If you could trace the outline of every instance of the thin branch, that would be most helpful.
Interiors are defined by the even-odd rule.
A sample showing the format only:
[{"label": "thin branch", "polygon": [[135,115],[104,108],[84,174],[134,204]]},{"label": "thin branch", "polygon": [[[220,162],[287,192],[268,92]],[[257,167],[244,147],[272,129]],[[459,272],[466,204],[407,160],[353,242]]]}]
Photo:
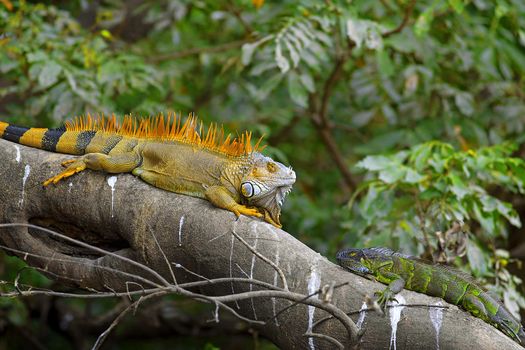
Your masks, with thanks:
[{"label": "thin branch", "polygon": [[[268,322],[274,319],[275,319],[283,313],[294,306],[305,301],[311,297],[316,295],[322,292],[322,288],[319,288],[318,290],[310,294],[305,296],[302,300],[297,301],[281,309],[280,311],[266,321]],[[348,284],[348,282],[345,282],[334,286],[334,290],[340,287]]]},{"label": "thin branch", "polygon": [[[88,299],[103,298],[120,297],[124,296],[145,295],[150,294],[155,292],[168,290],[164,287],[153,288],[147,289],[143,289],[135,291],[117,292],[95,292],[96,294],[73,293],[59,292],[46,289],[35,289],[35,287],[30,287],[30,290],[24,290],[13,292],[0,292],[0,297],[9,297],[43,295],[60,297],[83,298]],[[257,285],[271,290],[284,291],[286,290],[265,282],[253,279],[233,277],[234,278],[224,278],[210,279],[203,281],[189,282],[176,285],[180,288],[193,288],[202,286],[233,282]],[[12,282],[1,281],[3,284]],[[130,284],[135,282],[126,282]]]},{"label": "thin branch", "polygon": [[240,236],[232,229],[232,234],[248,248],[251,252],[262,260],[267,263],[275,269],[279,275],[283,284],[283,288],[287,291],[289,290],[286,278],[282,270],[275,263],[258,252],[250,245]]},{"label": "thin branch", "polygon": [[272,291],[269,290],[265,291],[253,291],[240,293],[233,295],[219,296],[214,298],[215,301],[230,302],[254,298],[279,298],[299,302],[299,303],[313,306],[323,310],[331,314],[341,322],[346,329],[352,341],[358,338],[358,329],[353,320],[337,307],[330,303],[325,303],[318,299],[311,298],[305,299],[304,295],[287,291]]},{"label": "thin branch", "polygon": [[[225,301],[219,300],[221,298],[225,296],[209,296],[197,293],[194,293],[181,288],[178,286],[174,286],[171,291],[193,299],[198,300],[206,301],[211,303],[218,304],[226,310],[228,311],[238,318],[248,323],[262,325],[266,324],[263,321],[253,320],[243,316],[236,312],[234,309],[227,305]],[[288,292],[282,291],[285,293],[290,293]],[[232,296],[238,295],[237,293]]]},{"label": "thin branch", "polygon": [[339,349],[343,349],[344,350],[344,345],[341,343],[336,339],[328,335],[310,332],[307,332],[303,335],[306,337],[313,337],[321,339],[328,341],[333,344]]},{"label": "thin branch", "polygon": [[350,46],[348,50],[336,58],[335,64],[329,76],[324,85],[320,106],[316,108],[315,95],[311,95],[309,104],[310,118],[316,129],[322,141],[325,145],[330,155],[343,177],[344,183],[348,187],[349,191],[353,191],[357,187],[342,154],[331,132],[332,127],[328,117],[328,110],[330,98],[334,88],[342,76],[344,65],[350,56],[350,53],[353,46]]},{"label": "thin branch", "polygon": [[89,244],[70,237],[59,233],[36,225],[23,223],[4,223],[0,224],[0,228],[19,227],[24,227],[31,228],[45,232],[52,235],[60,238],[69,242],[105,255],[108,255],[131,264],[150,273],[165,285],[167,286],[171,284],[167,280],[154,270],[145,265],[128,258]]},{"label": "thin branch", "polygon": [[129,311],[133,309],[135,305],[141,301],[161,296],[166,294],[166,292],[162,291],[143,296],[140,299],[129,305],[116,317],[110,325],[97,339],[95,343],[92,348],[92,350],[99,350],[105,340],[110,333],[119,323],[129,312]]},{"label": "thin branch", "polygon": [[[348,49],[336,57],[335,64],[331,72],[324,85],[319,107],[318,109],[313,106],[315,98],[311,95],[310,104],[310,118],[315,126],[323,143],[324,143],[331,157],[335,163],[343,178],[345,184],[351,192],[355,190],[356,184],[340,150],[334,139],[333,135],[331,131],[332,127],[328,117],[328,110],[330,98],[337,83],[342,76],[344,65],[350,56],[351,51],[354,45],[353,43],[349,43]],[[407,24],[415,6],[416,1],[412,0],[410,4],[406,7],[404,17],[400,25],[394,29],[383,34],[383,37],[387,37],[401,31]]]},{"label": "thin branch", "polygon": [[242,18],[242,14],[232,1],[228,1],[228,9],[237,19],[244,29],[247,34],[250,34],[254,32],[253,28]]},{"label": "thin branch", "polygon": [[413,12],[416,2],[416,0],[412,0],[407,6],[405,10],[404,16],[402,22],[395,28],[382,34],[383,38],[385,38],[394,34],[401,32],[406,25],[407,25],[410,18]]},{"label": "thin branch", "polygon": [[[158,288],[162,286],[161,285],[143,277],[139,275],[133,274],[120,270],[115,269],[110,267],[99,265],[95,265],[94,263],[86,264],[86,262],[74,260],[75,259],[60,259],[27,252],[17,249],[8,247],[4,245],[0,245],[0,247],[4,250],[19,254],[23,254],[27,256],[49,261],[70,263],[82,265],[88,265],[96,268],[102,270],[107,271],[118,274],[128,277],[136,279],[153,286]],[[60,279],[72,280],[73,281],[78,282],[78,280],[68,276],[59,275],[48,270],[43,268],[35,267],[31,267],[34,269],[43,273],[54,276]]]},{"label": "thin branch", "polygon": [[156,55],[149,58],[148,61],[152,63],[156,63],[168,60],[172,60],[179,59],[195,55],[206,53],[218,53],[238,48],[247,43],[253,42],[255,39],[242,39],[214,46],[202,47],[191,48],[186,50],[176,52],[161,54]]},{"label": "thin branch", "polygon": [[157,238],[155,234],[149,225],[148,226],[148,227],[154,239],[156,245],[159,249],[167,265],[169,270],[174,284],[177,284],[177,282],[174,271],[173,270],[171,264],[166,255],[164,251],[160,245]]},{"label": "thin branch", "polygon": [[339,80],[343,71],[343,67],[350,55],[350,51],[349,51],[336,58],[335,64],[329,76],[324,85],[320,108],[319,111],[320,125],[324,127],[329,127],[328,117],[327,116],[328,110],[329,100],[332,94],[334,88],[336,84]]},{"label": "thin branch", "polygon": [[185,271],[190,274],[206,281],[210,281],[210,279],[209,279],[204,276],[194,272],[188,269],[182,265],[178,263],[171,263],[174,264],[176,268],[180,268],[184,270]]}]

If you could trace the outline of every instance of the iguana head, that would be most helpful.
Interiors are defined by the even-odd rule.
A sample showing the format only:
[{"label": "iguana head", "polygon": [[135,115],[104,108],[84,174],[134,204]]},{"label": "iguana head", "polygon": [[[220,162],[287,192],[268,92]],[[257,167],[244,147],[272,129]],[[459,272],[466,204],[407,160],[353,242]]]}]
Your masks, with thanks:
[{"label": "iguana head", "polygon": [[357,274],[364,275],[371,274],[379,268],[384,261],[388,261],[392,255],[395,255],[405,257],[409,257],[398,253],[397,253],[387,248],[377,247],[372,248],[363,248],[365,249],[353,248],[343,249],[337,253],[336,257],[338,261],[339,265]]},{"label": "iguana head", "polygon": [[362,275],[370,274],[371,270],[366,266],[368,264],[368,260],[365,253],[363,249],[358,249],[350,248],[342,250],[337,253],[336,257],[338,261],[339,265],[357,274]]},{"label": "iguana head", "polygon": [[253,206],[259,209],[264,215],[266,221],[278,227],[282,227],[279,219],[282,205],[286,196],[291,190],[296,179],[296,175],[293,169],[258,153],[250,170],[242,179],[240,185],[240,193],[249,206]]}]

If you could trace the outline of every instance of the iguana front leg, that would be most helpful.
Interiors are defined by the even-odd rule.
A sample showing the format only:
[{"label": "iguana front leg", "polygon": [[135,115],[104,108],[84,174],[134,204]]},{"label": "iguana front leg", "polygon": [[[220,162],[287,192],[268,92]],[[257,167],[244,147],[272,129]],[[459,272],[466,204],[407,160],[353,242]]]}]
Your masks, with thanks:
[{"label": "iguana front leg", "polygon": [[398,301],[395,299],[395,295],[403,290],[405,286],[406,282],[402,277],[398,275],[391,272],[381,272],[381,277],[378,279],[382,282],[385,280],[391,281],[387,287],[383,291],[379,291],[374,294],[377,296],[377,301],[383,311],[386,311],[386,303],[389,301]]},{"label": "iguana front leg", "polygon": [[205,193],[205,197],[214,205],[221,208],[228,210],[232,212],[238,217],[242,214],[247,216],[262,217],[264,216],[255,208],[249,208],[243,205],[236,202],[230,193],[225,187],[221,186],[211,186],[206,188]]},{"label": "iguana front leg", "polygon": [[42,185],[47,186],[51,183],[57,184],[61,180],[71,176],[88,168],[94,170],[101,170],[110,173],[122,173],[131,171],[140,164],[141,158],[136,152],[129,152],[111,156],[101,153],[90,153],[75,159],[66,161],[61,164],[67,168],[65,170],[45,181]]}]

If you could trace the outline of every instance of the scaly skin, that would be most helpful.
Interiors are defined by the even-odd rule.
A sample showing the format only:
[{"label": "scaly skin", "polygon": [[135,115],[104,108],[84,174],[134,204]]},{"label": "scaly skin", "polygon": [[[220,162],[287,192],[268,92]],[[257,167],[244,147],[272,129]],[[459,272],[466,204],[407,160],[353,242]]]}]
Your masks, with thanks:
[{"label": "scaly skin", "polygon": [[519,343],[525,342],[525,333],[523,327],[511,314],[500,301],[490,295],[481,287],[477,285],[471,276],[443,265],[432,265],[414,257],[395,252],[387,248],[371,248],[367,249],[344,249],[337,253],[338,263],[347,270],[360,275],[373,275],[377,281],[388,285],[383,291],[377,292],[379,304],[384,308],[387,301],[394,300],[394,296],[402,290],[406,289],[441,298],[450,303],[461,307],[475,316],[494,326]]},{"label": "scaly skin", "polygon": [[137,123],[129,117],[120,126],[114,117],[109,119],[83,118],[58,129],[29,128],[13,126],[0,121],[0,137],[25,145],[50,151],[81,156],[62,163],[66,169],[57,175],[45,181],[44,186],[56,183],[86,169],[99,170],[111,173],[132,173],[153,186],[178,193],[206,199],[216,206],[231,211],[237,216],[243,215],[259,217],[280,228],[280,206],[295,181],[295,171],[257,152],[257,145],[252,149],[250,142],[251,133],[244,134],[238,139],[222,138],[213,124],[204,138],[202,127],[194,117],[189,117],[183,125],[178,117],[168,118],[166,122],[163,117],[142,120]]}]

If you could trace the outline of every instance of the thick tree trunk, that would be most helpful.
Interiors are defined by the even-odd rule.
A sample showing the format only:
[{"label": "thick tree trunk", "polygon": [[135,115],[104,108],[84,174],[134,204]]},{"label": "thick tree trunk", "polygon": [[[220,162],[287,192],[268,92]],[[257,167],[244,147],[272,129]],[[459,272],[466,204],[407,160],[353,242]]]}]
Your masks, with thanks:
[{"label": "thick tree trunk", "polygon": [[[385,287],[346,272],[287,233],[261,221],[242,216],[237,222],[233,213],[215,208],[206,201],[159,190],[128,174],[114,176],[87,170],[54,186],[43,188],[41,182],[60,171],[60,162],[72,157],[32,149],[0,139],[0,220],[4,223],[32,223],[44,226],[144,263],[172,282],[167,261],[181,265],[172,265],[178,283],[199,279],[185,270],[190,270],[209,279],[224,277],[249,277],[282,287],[282,282],[276,270],[256,256],[232,234],[232,229],[259,252],[279,266],[285,275],[290,291],[307,295],[326,284],[350,282],[333,292],[332,303],[345,312],[358,311],[362,306],[365,296]],[[372,312],[351,317],[365,330],[360,349],[436,349],[517,349],[522,348],[493,327],[438,299],[404,290],[397,299],[405,304],[447,305],[447,309],[420,307],[398,307],[390,309],[390,315],[381,317]],[[46,268],[52,276],[62,276],[65,283],[101,291],[125,291],[133,277],[117,275],[102,268],[109,266],[119,270],[138,273],[155,281],[152,275],[110,255],[101,255],[27,227],[0,229],[0,240],[5,246],[47,257],[52,260],[18,254],[32,265]],[[326,316],[326,312],[312,306],[296,305],[259,327],[261,333],[283,349],[308,348],[334,348],[333,344],[319,338],[309,338],[304,335],[315,321]],[[292,302],[282,299],[258,298],[229,303],[232,308],[245,317],[258,320],[267,320]],[[331,319],[314,328],[314,333],[330,335],[349,347],[348,333],[338,320]],[[230,282],[193,291],[213,295],[224,295],[252,290],[263,290],[259,287]]]}]

